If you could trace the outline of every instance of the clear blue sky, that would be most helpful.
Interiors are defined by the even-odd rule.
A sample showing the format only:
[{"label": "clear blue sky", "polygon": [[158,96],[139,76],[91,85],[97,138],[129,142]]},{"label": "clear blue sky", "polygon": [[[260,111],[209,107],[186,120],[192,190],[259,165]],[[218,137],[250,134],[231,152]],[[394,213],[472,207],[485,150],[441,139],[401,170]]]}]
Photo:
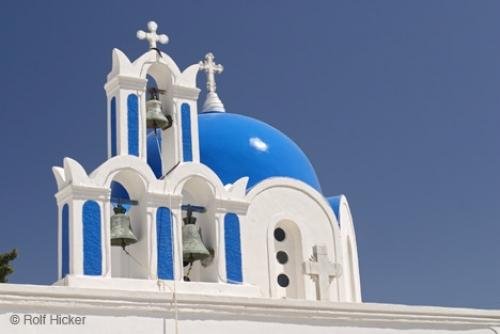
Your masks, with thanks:
[{"label": "clear blue sky", "polygon": [[325,195],[347,194],[354,217],[358,243],[364,301],[377,302],[500,308],[500,1],[443,1],[177,1],[32,1],[3,1],[0,7],[0,74],[1,173],[0,200],[1,217],[0,252],[17,246],[20,254],[10,282],[48,284],[56,280],[56,187],[50,168],[67,156],[77,159],[90,172],[106,159],[106,105],[103,84],[111,66],[111,49],[117,46],[133,59],[146,50],[146,44],[135,38],[136,29],[145,29],[147,20],[154,19],[172,41],[162,48],[176,60],[181,68],[199,61],[207,51],[213,51],[226,70],[218,79],[218,90],[228,110],[264,120],[290,136],[302,147],[316,168]]}]

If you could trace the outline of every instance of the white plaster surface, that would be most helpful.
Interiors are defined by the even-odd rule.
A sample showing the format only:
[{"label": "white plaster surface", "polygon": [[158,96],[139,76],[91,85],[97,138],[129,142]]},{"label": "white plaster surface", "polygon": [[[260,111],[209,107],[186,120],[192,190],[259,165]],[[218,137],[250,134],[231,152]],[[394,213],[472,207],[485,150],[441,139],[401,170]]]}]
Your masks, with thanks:
[{"label": "white plaster surface", "polygon": [[[161,292],[128,291],[49,286],[2,284],[0,288],[0,333],[136,333],[248,333],[298,334],[313,333],[496,333],[500,327],[500,311],[488,310],[358,303],[343,303],[223,296],[208,296],[180,293]],[[25,315],[45,315],[49,316],[60,314],[86,317],[84,325],[32,325],[22,323]],[[16,325],[10,324],[10,317],[14,314],[19,315],[21,323]]]}]

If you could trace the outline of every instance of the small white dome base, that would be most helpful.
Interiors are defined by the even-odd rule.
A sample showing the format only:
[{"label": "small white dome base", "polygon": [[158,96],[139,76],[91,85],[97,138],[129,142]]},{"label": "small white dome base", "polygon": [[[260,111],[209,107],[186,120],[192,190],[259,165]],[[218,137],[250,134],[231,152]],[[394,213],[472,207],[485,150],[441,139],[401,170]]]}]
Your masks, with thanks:
[{"label": "small white dome base", "polygon": [[209,92],[204,103],[202,108],[202,112],[224,112],[226,111],[222,102],[218,96],[217,93],[213,92]]}]

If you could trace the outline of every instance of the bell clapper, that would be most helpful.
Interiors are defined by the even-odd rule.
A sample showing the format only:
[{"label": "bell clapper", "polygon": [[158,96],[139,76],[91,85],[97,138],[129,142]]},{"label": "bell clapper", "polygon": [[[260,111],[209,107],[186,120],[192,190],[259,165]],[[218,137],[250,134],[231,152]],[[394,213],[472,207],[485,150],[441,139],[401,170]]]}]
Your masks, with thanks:
[{"label": "bell clapper", "polygon": [[184,281],[190,281],[190,277],[189,276],[193,266],[193,262],[195,261],[191,260],[189,263],[189,266],[187,271],[185,275],[184,276]]}]

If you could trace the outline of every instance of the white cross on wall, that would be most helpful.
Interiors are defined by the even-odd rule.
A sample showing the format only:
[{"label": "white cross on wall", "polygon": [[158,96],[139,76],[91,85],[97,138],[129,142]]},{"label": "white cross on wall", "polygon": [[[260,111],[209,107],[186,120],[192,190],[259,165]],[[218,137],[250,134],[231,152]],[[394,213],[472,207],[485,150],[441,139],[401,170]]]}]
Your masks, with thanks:
[{"label": "white cross on wall", "polygon": [[204,60],[199,63],[200,67],[200,70],[204,70],[207,74],[207,89],[209,93],[215,93],[216,89],[215,76],[215,74],[220,74],[223,70],[223,66],[219,64],[215,64],[214,60],[215,58],[214,56],[211,52],[206,54]]},{"label": "white cross on wall", "polygon": [[320,300],[329,300],[330,281],[330,277],[339,277],[341,274],[341,265],[329,262],[327,250],[326,246],[322,245],[313,246],[313,255],[311,260],[304,262],[304,272],[312,277],[316,283],[317,299]]},{"label": "white cross on wall", "polygon": [[167,35],[163,34],[158,35],[156,32],[158,27],[158,26],[155,21],[151,21],[147,23],[147,25],[149,32],[145,32],[141,30],[137,31],[137,39],[142,40],[146,39],[149,43],[150,50],[151,49],[157,49],[157,44],[155,43],[159,42],[160,44],[164,44],[168,43],[169,39]]}]

